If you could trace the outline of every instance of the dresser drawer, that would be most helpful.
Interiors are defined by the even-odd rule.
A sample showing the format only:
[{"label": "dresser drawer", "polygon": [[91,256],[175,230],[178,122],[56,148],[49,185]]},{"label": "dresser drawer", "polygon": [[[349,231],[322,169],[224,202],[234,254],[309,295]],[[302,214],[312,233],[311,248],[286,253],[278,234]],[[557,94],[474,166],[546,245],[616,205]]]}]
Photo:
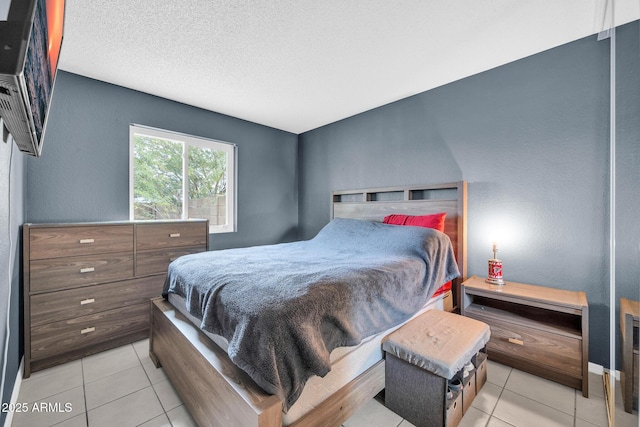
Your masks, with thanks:
[{"label": "dresser drawer", "polygon": [[64,227],[31,228],[29,234],[30,260],[66,257],[81,255],[133,251],[133,225],[114,225],[112,226],[86,226]]},{"label": "dresser drawer", "polygon": [[565,373],[575,378],[582,378],[582,343],[581,339],[536,329],[524,327],[520,325],[495,319],[472,316],[490,325],[491,335],[487,348],[488,354],[498,353],[527,362],[534,362],[539,365]]},{"label": "dresser drawer", "polygon": [[129,252],[119,253],[99,255],[79,256],[72,258],[57,258],[37,260],[32,260],[30,264],[30,292],[49,291],[98,283],[133,278],[133,254]]},{"label": "dresser drawer", "polygon": [[67,290],[35,295],[31,297],[31,326],[38,326],[44,324],[97,313],[111,309],[123,307],[131,305],[148,303],[151,298],[161,296],[164,281],[164,277],[156,276],[111,283],[95,285]]},{"label": "dresser drawer", "polygon": [[141,251],[166,248],[175,247],[198,246],[206,246],[207,243],[208,233],[206,229],[208,222],[185,222],[150,224],[141,224],[137,225],[136,238],[136,250]]},{"label": "dresser drawer", "polygon": [[31,331],[31,360],[38,360],[43,359],[86,347],[137,331],[149,328],[150,304],[139,304],[94,314],[34,327]]},{"label": "dresser drawer", "polygon": [[181,256],[206,251],[206,246],[197,246],[191,247],[162,249],[149,251],[138,252],[136,259],[136,267],[135,272],[137,276],[166,273],[169,265],[171,262]]}]

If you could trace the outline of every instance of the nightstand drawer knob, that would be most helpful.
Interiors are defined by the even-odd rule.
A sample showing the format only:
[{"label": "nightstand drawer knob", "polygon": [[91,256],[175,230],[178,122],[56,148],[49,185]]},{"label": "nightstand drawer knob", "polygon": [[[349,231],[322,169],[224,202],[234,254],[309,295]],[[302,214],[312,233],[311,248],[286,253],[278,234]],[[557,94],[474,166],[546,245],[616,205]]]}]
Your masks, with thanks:
[{"label": "nightstand drawer knob", "polygon": [[85,334],[88,333],[93,332],[95,331],[95,327],[88,327],[90,328],[86,328],[81,330],[81,334]]},{"label": "nightstand drawer knob", "polygon": [[80,303],[81,305],[90,304],[95,302],[95,299],[93,298],[87,298],[89,299],[82,300]]},{"label": "nightstand drawer knob", "polygon": [[80,269],[80,273],[85,273],[94,272],[95,270],[95,268],[93,267],[88,267],[86,268],[82,268]]},{"label": "nightstand drawer knob", "polygon": [[524,341],[520,339],[514,338],[508,338],[508,341],[513,344],[516,344],[522,346],[524,345]]},{"label": "nightstand drawer knob", "polygon": [[169,234],[169,237],[171,238],[180,237],[180,233],[173,233]]},{"label": "nightstand drawer knob", "polygon": [[92,238],[90,239],[82,239],[80,240],[80,244],[85,244],[94,243],[94,239]]}]

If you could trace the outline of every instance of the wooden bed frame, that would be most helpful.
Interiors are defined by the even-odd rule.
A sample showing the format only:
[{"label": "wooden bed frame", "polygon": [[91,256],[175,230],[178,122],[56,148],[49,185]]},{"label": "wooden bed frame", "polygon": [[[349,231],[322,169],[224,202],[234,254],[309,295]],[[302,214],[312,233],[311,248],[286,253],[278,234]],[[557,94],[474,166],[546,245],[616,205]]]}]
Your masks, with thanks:
[{"label": "wooden bed frame", "polygon": [[[150,356],[156,367],[162,367],[196,422],[201,426],[243,426],[282,427],[282,403],[280,399],[265,392],[228,358],[227,354],[191,323],[166,300],[159,298],[151,302],[151,321]],[[466,278],[466,225],[467,185],[464,181],[445,184],[343,191],[333,192],[331,218],[355,218],[379,221],[391,213],[421,215],[446,211],[445,232],[451,239],[462,276],[453,282],[454,303],[459,306],[461,282]],[[338,426],[384,388],[384,359],[380,361],[356,378],[347,384],[293,424],[293,426]]]}]

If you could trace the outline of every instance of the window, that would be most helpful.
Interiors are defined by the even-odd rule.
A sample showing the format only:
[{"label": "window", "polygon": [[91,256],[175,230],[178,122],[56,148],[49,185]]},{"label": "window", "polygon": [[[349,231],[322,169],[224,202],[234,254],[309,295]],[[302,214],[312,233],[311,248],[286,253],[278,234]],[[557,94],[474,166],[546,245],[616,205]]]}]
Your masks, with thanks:
[{"label": "window", "polygon": [[130,125],[130,219],[135,220],[155,220],[201,218],[209,219],[210,233],[235,231],[235,174],[236,148],[234,144],[136,125]]}]

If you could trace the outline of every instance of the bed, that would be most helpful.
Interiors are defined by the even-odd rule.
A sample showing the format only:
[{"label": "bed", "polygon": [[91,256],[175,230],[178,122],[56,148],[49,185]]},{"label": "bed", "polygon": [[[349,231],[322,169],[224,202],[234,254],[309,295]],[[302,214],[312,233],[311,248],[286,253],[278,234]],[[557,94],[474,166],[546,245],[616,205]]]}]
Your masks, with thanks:
[{"label": "bed", "polygon": [[[183,309],[191,296],[170,294],[169,300],[157,299],[152,302],[152,329],[150,343],[150,356],[157,366],[162,366],[198,424],[205,425],[279,426],[284,425],[338,425],[384,388],[384,363],[379,342],[392,328],[373,327],[373,333],[357,345],[342,346],[331,354],[331,370],[324,378],[314,377],[310,379],[301,394],[296,393],[294,404],[288,399],[289,395],[279,396],[265,392],[266,386],[261,387],[231,360],[228,354],[229,341],[196,327],[203,316],[192,315]],[[466,276],[465,232],[466,228],[466,182],[448,184],[374,189],[335,192],[332,199],[331,214],[333,220],[330,224],[349,224],[349,220],[358,219],[379,222],[388,214],[422,215],[439,212],[447,212],[444,230],[451,241],[461,275],[453,283],[452,292],[454,301],[458,300],[460,283]],[[444,302],[451,294],[447,293],[429,301],[421,301],[420,306],[411,308],[412,312],[435,308],[444,308]]]}]

